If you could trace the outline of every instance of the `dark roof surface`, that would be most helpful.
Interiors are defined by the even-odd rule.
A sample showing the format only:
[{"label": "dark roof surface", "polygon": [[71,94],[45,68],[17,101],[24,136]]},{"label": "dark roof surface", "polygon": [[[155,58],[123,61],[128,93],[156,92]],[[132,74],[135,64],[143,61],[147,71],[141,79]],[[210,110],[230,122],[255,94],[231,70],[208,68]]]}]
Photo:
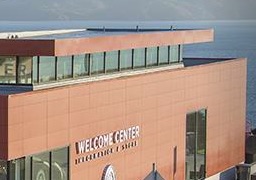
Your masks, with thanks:
[{"label": "dark roof surface", "polygon": [[183,59],[184,67],[186,67],[195,66],[207,64],[219,62],[231,60],[237,59],[235,58],[185,58]]},{"label": "dark roof surface", "polygon": [[32,91],[32,86],[27,86],[11,85],[0,85],[0,95],[7,95],[20,93],[30,91]]}]

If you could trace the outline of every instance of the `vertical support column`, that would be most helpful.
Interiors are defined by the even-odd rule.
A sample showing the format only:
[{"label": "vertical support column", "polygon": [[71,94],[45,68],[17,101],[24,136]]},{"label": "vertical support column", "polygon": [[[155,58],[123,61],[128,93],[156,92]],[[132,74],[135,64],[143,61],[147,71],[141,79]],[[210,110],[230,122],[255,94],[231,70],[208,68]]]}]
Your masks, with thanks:
[{"label": "vertical support column", "polygon": [[157,65],[158,67],[160,63],[159,54],[159,45],[157,48]]},{"label": "vertical support column", "polygon": [[57,80],[57,73],[58,69],[57,65],[58,63],[58,59],[56,55],[55,60],[55,80]]},{"label": "vertical support column", "polygon": [[91,76],[91,54],[89,54],[88,67],[88,76]]},{"label": "vertical support column", "polygon": [[74,77],[74,55],[72,55],[71,58],[71,75],[73,79]]},{"label": "vertical support column", "polygon": [[146,69],[147,65],[147,48],[145,48],[145,54],[144,52],[145,56],[145,60],[144,65]]},{"label": "vertical support column", "polygon": [[132,69],[134,69],[134,49],[132,49]]},{"label": "vertical support column", "polygon": [[121,61],[120,57],[122,57],[120,55],[120,53],[121,55],[120,50],[118,50],[118,71],[121,71]]},{"label": "vertical support column", "polygon": [[15,78],[16,83],[14,84],[18,84],[19,80],[19,56],[16,56],[15,60],[16,58],[16,63],[15,61],[16,65],[15,71],[16,75],[16,80]]},{"label": "vertical support column", "polygon": [[103,55],[103,73],[106,74],[106,52],[104,52]]}]

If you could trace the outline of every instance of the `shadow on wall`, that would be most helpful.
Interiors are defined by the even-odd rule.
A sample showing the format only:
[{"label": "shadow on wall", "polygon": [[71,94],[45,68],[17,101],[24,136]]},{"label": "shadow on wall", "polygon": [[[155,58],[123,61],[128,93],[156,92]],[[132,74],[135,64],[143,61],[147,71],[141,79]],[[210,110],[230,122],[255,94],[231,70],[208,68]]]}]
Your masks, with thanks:
[{"label": "shadow on wall", "polygon": [[233,168],[232,168],[228,170],[227,170],[224,172],[220,173],[220,180],[236,180],[236,171],[235,167]]}]

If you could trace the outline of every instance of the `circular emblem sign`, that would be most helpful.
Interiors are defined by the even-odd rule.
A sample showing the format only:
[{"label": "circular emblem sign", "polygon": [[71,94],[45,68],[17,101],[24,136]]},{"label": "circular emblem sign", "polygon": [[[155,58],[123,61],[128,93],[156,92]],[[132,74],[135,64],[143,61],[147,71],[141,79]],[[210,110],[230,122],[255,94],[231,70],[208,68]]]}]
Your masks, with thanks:
[{"label": "circular emblem sign", "polygon": [[107,165],[104,170],[103,173],[102,180],[118,180],[116,178],[116,174],[114,169],[112,165]]}]

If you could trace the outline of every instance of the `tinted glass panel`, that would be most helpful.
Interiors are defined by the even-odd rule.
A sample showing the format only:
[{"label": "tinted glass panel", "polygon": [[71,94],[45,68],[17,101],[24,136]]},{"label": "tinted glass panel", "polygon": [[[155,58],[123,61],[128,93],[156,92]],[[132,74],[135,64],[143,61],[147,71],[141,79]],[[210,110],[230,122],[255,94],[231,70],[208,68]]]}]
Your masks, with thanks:
[{"label": "tinted glass panel", "polygon": [[32,82],[32,57],[19,57],[18,70],[18,83],[27,84],[31,84]]},{"label": "tinted glass panel", "polygon": [[38,57],[33,57],[33,83],[38,83],[38,78],[37,80],[38,76]]},{"label": "tinted glass panel", "polygon": [[58,150],[52,151],[52,165],[51,167],[52,179],[56,180],[60,179],[61,180],[67,180],[68,178],[68,148],[63,148]]},{"label": "tinted glass panel", "polygon": [[5,161],[0,160],[0,180],[7,180],[7,162]]},{"label": "tinted glass panel", "polygon": [[64,57],[58,57],[57,66],[57,78],[58,80],[70,78],[72,77],[72,57],[70,56],[66,56]]},{"label": "tinted glass panel", "polygon": [[150,66],[157,65],[157,47],[151,47],[147,48],[147,66]]},{"label": "tinted glass panel", "polygon": [[170,46],[170,53],[171,57],[170,55],[170,61],[173,62],[178,62],[179,60],[179,50],[178,45],[176,46]]},{"label": "tinted glass panel", "polygon": [[26,157],[25,160],[25,180],[31,180],[31,157]]},{"label": "tinted glass panel", "polygon": [[197,114],[197,130],[196,153],[197,171],[199,172],[198,177],[198,179],[204,179],[205,177],[205,170],[206,146],[206,110],[199,110]]},{"label": "tinted glass panel", "polygon": [[163,46],[165,47],[159,47],[159,63],[162,64],[167,64],[168,62],[168,58],[169,50],[168,46]]},{"label": "tinted glass panel", "polygon": [[195,177],[195,151],[196,133],[196,113],[190,113],[192,114],[188,114],[186,120],[186,180],[195,179],[192,177]]},{"label": "tinted glass panel", "polygon": [[33,168],[32,173],[32,179],[35,180],[40,179],[45,180],[49,180],[50,174],[50,159],[49,152],[45,153],[44,153],[33,156],[33,160],[32,167]]},{"label": "tinted glass panel", "polygon": [[121,50],[120,53],[121,69],[131,69],[132,67],[132,50]]},{"label": "tinted glass panel", "polygon": [[1,56],[0,59],[0,83],[16,83],[16,57],[12,56],[14,57]]},{"label": "tinted glass panel", "polygon": [[39,67],[39,82],[45,82],[54,81],[55,79],[55,57],[45,57],[41,56],[39,62],[40,60]]},{"label": "tinted glass panel", "polygon": [[84,54],[86,55],[78,55],[74,56],[74,75],[75,77],[84,76],[88,75],[89,67],[89,54]]},{"label": "tinted glass panel", "polygon": [[24,158],[19,159],[13,160],[9,162],[9,180],[25,180],[25,163]]},{"label": "tinted glass panel", "polygon": [[111,52],[106,52],[106,71],[109,72],[117,71],[118,69],[118,51],[113,51]]},{"label": "tinted glass panel", "polygon": [[205,178],[205,172],[206,144],[206,111],[207,110],[203,109],[202,110],[192,113],[191,113],[187,115],[186,124],[186,180],[200,180]]},{"label": "tinted glass panel", "polygon": [[134,49],[134,67],[136,68],[141,67],[145,67],[145,48],[140,48],[142,49]]},{"label": "tinted glass panel", "polygon": [[181,44],[179,47],[179,60],[182,61],[183,59],[183,46]]},{"label": "tinted glass panel", "polygon": [[103,73],[104,71],[104,53],[93,53],[93,55],[92,53],[90,57],[91,63],[91,74],[96,74]]}]

